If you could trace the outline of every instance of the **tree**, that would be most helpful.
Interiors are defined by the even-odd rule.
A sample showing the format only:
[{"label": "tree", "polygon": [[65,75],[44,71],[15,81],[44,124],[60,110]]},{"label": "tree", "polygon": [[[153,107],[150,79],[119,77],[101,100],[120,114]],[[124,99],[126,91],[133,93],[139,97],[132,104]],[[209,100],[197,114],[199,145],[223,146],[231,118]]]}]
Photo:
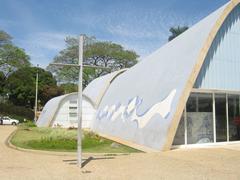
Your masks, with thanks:
[{"label": "tree", "polygon": [[5,44],[11,44],[12,42],[11,43],[12,38],[9,34],[1,30],[0,31],[0,47]]},{"label": "tree", "polygon": [[22,67],[29,66],[30,66],[29,57],[24,51],[24,50],[17,47],[11,44],[4,44],[0,49],[0,68],[2,72],[4,72],[6,77],[15,70]]},{"label": "tree", "polygon": [[29,63],[30,58],[29,57],[25,52],[24,50],[12,44],[12,37],[4,31],[0,30],[0,71],[2,71],[5,75],[6,77],[15,70],[22,67],[29,66],[30,66],[30,61]]},{"label": "tree", "polygon": [[55,85],[44,85],[40,92],[39,96],[40,102],[41,105],[47,104],[45,103],[54,97],[59,96],[63,94],[63,90],[62,88]]},{"label": "tree", "polygon": [[180,27],[182,26],[178,26],[176,27],[171,27],[169,31],[171,32],[171,34],[168,39],[168,41],[171,41],[172,40],[187,30],[188,28],[189,27],[185,26]]},{"label": "tree", "polygon": [[[98,77],[108,73],[112,71],[118,70],[124,68],[128,68],[136,64],[138,56],[134,51],[126,50],[120,45],[110,42],[98,42],[92,37],[86,37],[84,48],[84,64],[97,66],[106,67],[110,68],[110,70],[102,69],[84,68],[83,75],[83,86],[86,87],[89,82]],[[61,63],[78,64],[78,39],[73,37],[67,37],[65,41],[66,43],[66,49],[62,50],[53,60],[54,63]],[[60,67],[49,66],[48,69],[55,74],[58,81],[65,83],[66,82],[76,83],[78,79],[78,68],[70,67],[66,67],[58,68]]]},{"label": "tree", "polygon": [[39,96],[40,104],[43,105],[50,99],[56,96],[60,96],[63,92],[57,85],[56,81],[50,72],[45,71],[44,69],[33,67],[25,67],[20,69],[19,69],[11,74],[7,79],[6,87],[8,92],[9,92],[9,99],[14,105],[25,106],[29,106],[32,108],[34,107],[35,97],[35,88],[36,84],[35,83],[37,70],[39,74]]},{"label": "tree", "polygon": [[5,80],[5,76],[3,72],[0,72],[0,95],[3,94],[4,90]]},{"label": "tree", "polygon": [[77,92],[78,90],[78,86],[76,84],[72,83],[64,83],[66,84],[62,84],[61,83],[60,88],[63,89],[65,95],[66,94],[74,92]]}]

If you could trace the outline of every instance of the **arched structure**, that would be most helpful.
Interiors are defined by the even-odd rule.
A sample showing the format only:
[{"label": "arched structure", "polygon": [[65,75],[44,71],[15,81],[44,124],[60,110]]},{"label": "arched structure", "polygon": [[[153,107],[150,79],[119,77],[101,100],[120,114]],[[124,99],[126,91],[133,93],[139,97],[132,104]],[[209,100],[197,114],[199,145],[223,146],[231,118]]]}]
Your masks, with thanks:
[{"label": "arched structure", "polygon": [[[240,43],[240,0],[232,0],[193,26],[185,32],[170,42],[165,45],[130,69],[117,72],[101,77],[93,81],[84,91],[84,96],[96,111],[95,115],[91,122],[91,129],[101,135],[144,151],[159,151],[168,150],[174,145],[205,144],[214,144],[220,142],[228,142],[240,140],[240,54],[238,50]],[[53,118],[52,114],[56,114],[59,104],[55,101],[60,101],[60,96],[53,101],[51,101],[45,106],[51,106],[54,113],[50,114],[46,113],[49,118],[48,120],[41,118],[41,122],[52,122]]]},{"label": "arched structure", "polygon": [[[203,82],[215,80],[222,73],[216,72],[213,76],[212,72],[222,70],[216,64],[217,56],[214,52],[220,52],[219,47],[225,50],[222,67],[232,53],[228,53],[231,47],[226,48],[226,44],[238,45],[240,40],[240,35],[235,39],[230,37],[226,38],[230,32],[235,33],[234,26],[238,27],[240,9],[238,0],[233,0],[220,8],[205,18],[178,37],[164,46],[118,77],[109,87],[99,104],[96,117],[93,123],[93,130],[108,137],[138,148],[140,146],[147,151],[163,150],[167,150],[171,148],[180,121],[190,94],[198,88],[197,91],[202,91],[202,88],[220,87],[221,83],[216,86],[212,84],[205,86]],[[212,116],[212,122],[204,121],[199,128],[212,125],[212,134],[213,138],[212,142],[217,142],[216,128],[217,124],[216,113],[217,107],[214,103],[215,99],[214,92],[211,92],[212,102],[211,106],[214,112],[194,112],[188,112],[189,116],[196,116],[204,118]],[[228,79],[223,87],[229,86],[221,90],[240,91],[239,85],[234,87],[227,84]],[[184,143],[188,145],[186,134],[190,135],[190,131],[184,130]],[[196,142],[198,143],[209,142],[208,138],[202,138]],[[191,123],[185,116],[184,127]],[[236,73],[229,77],[236,78],[236,75],[240,75],[240,69]],[[208,129],[202,132],[203,137],[211,131]],[[206,104],[207,97],[202,97],[201,101]],[[236,58],[240,59],[239,53],[235,53]],[[193,127],[198,128],[195,124],[196,119],[193,123]],[[227,39],[223,44],[222,39]],[[236,52],[238,48],[233,46]],[[208,61],[214,62],[209,65]],[[230,68],[226,65],[225,68]],[[208,66],[211,69],[207,70]]]},{"label": "arched structure", "polygon": [[[77,93],[70,93],[72,94],[61,95],[63,96],[56,97],[48,101],[44,107],[37,122],[37,127],[61,127],[65,128],[72,127],[77,127]],[[117,71],[98,78],[94,80],[84,89],[83,94],[83,105],[82,128],[91,128],[93,119],[95,118],[95,114],[98,107],[99,103],[110,85],[117,76],[127,70],[123,69],[118,71]]]}]

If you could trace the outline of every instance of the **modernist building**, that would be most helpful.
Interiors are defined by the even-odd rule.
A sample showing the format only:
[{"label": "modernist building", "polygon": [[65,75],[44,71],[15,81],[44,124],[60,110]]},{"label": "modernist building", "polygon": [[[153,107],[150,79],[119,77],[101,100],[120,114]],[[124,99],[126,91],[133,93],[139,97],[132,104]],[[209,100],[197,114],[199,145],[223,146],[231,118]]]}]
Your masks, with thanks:
[{"label": "modernist building", "polygon": [[202,20],[178,37],[165,45],[133,67],[122,73],[108,76],[97,79],[87,87],[86,91],[94,92],[88,98],[95,103],[97,98],[99,100],[95,104],[96,114],[93,119],[91,126],[92,130],[102,135],[116,140],[146,151],[151,151],[168,150],[174,145],[204,144],[224,142],[234,142],[240,140],[240,26],[240,9],[239,0],[232,0]]},{"label": "modernist building", "polygon": [[[67,128],[71,127],[76,128],[78,127],[77,108],[77,93],[73,93],[71,94],[63,95],[52,99],[45,105],[43,109],[37,122],[37,126],[40,127],[58,127]],[[90,128],[91,126],[92,120],[94,116],[96,111],[92,103],[86,98],[88,97],[83,96],[83,112],[84,112],[83,116],[84,122],[83,120],[82,127],[85,128]]]},{"label": "modernist building", "polygon": [[[63,96],[56,97],[47,102],[43,109],[37,122],[37,127],[58,127],[67,128],[71,127],[78,128],[77,115],[78,110],[77,97],[78,99],[77,93],[70,93],[72,94],[61,95]],[[83,100],[82,104],[83,108],[82,113],[83,111],[83,116],[82,127],[87,129],[91,128],[94,117],[95,117],[97,108],[101,100],[101,98],[110,85],[112,79],[126,70],[124,69],[119,71],[103,76],[91,82],[91,83],[83,92]]]}]

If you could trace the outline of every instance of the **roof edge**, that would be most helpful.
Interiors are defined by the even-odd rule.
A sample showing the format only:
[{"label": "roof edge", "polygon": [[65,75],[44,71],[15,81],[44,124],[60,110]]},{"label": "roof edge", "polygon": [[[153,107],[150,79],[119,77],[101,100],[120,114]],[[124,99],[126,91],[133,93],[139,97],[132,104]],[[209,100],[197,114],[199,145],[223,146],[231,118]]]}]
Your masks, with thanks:
[{"label": "roof edge", "polygon": [[[54,112],[53,116],[51,120],[51,121],[48,122],[48,127],[51,127],[53,124],[54,118],[55,120],[56,115],[59,110],[61,106],[61,103],[68,97],[72,95],[78,95],[78,92],[75,92],[71,93],[63,95],[64,97],[63,96],[61,100],[60,100],[56,109]],[[89,98],[83,94],[82,97],[83,97],[88,100],[90,104],[94,107],[94,103]]]},{"label": "roof edge", "polygon": [[95,103],[90,97],[83,93],[85,96],[86,97],[91,101],[94,106],[94,108],[98,108],[99,104],[101,103],[102,99],[106,93],[110,86],[114,81],[117,77],[128,70],[128,68],[124,68],[126,69],[122,69],[111,73],[115,73],[115,74],[107,83],[105,87],[105,88],[102,89],[99,96],[98,97]]}]

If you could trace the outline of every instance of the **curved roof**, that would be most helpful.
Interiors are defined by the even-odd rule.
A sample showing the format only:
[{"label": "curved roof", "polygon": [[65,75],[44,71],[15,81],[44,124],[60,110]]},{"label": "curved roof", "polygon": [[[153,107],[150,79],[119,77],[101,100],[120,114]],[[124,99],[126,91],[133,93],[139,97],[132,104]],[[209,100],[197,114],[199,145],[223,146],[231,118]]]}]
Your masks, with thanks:
[{"label": "curved roof", "polygon": [[[52,120],[53,120],[55,116],[58,111],[61,104],[65,99],[71,96],[76,96],[76,100],[77,98],[77,93],[71,93],[69,94],[68,94],[60,96],[53,98],[46,103],[38,119],[37,124],[38,127],[47,127],[51,126]],[[94,107],[93,105],[85,95],[83,95],[83,100],[85,100],[89,102]]]},{"label": "curved roof", "polygon": [[113,72],[109,74],[99,77],[94,80],[84,89],[83,94],[91,100],[91,101],[94,105],[94,107],[98,107],[99,104],[102,98],[106,92],[110,85],[117,76],[118,76],[127,70],[128,69],[121,69],[121,70]]},{"label": "curved roof", "polygon": [[64,95],[53,98],[47,102],[42,111],[37,121],[37,126],[40,127],[48,127],[53,119],[54,119],[54,117],[59,107],[59,106],[63,99],[64,99],[69,96],[68,94],[66,95]]},{"label": "curved roof", "polygon": [[[105,75],[94,80],[84,89],[83,94],[83,98],[92,104],[92,106],[96,108],[99,104],[101,100],[108,88],[111,83],[117,76],[126,71],[126,69],[121,69],[123,70],[116,71],[112,73]],[[62,101],[66,98],[70,96],[75,95],[77,96],[77,93],[72,93],[64,95],[53,98],[47,102],[42,111],[37,122],[37,126],[41,127],[45,127],[50,126],[51,123],[54,118],[54,117],[57,112]]]},{"label": "curved roof", "polygon": [[[184,33],[165,45],[117,78],[111,85],[100,103],[99,108],[98,115],[94,123],[94,130],[100,133],[115,137],[121,138],[125,140],[155,149],[161,150],[170,148],[181,116],[186,102],[195,81],[206,56],[209,49],[218,31],[228,15],[239,2],[239,0],[235,0],[226,4],[196,24]],[[144,114],[148,113],[149,121],[145,127],[139,128],[138,123],[136,127],[136,121],[128,121],[132,118],[124,118],[124,112],[117,116],[113,113],[120,112],[119,107],[126,107],[125,115],[128,112],[128,108],[134,109],[130,101],[137,96],[141,99],[135,103],[137,114]],[[156,110],[152,110],[157,103],[165,102],[166,98],[175,91],[175,93],[170,103],[170,109],[166,108],[165,116],[160,116]],[[151,115],[147,112],[152,111]],[[114,121],[110,118],[115,117]],[[134,118],[139,118],[135,116]]]}]

